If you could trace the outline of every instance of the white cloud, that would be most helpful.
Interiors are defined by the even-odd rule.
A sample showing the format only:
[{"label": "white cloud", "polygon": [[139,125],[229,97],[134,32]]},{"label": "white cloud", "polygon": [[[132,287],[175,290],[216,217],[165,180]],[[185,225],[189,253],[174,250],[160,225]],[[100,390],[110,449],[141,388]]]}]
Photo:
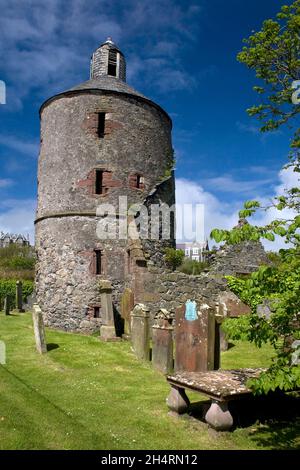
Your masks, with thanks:
[{"label": "white cloud", "polygon": [[[268,208],[276,196],[283,195],[285,190],[290,189],[293,187],[299,187],[299,173],[294,172],[292,168],[280,170],[278,177],[280,182],[275,188],[274,192],[271,198],[260,197],[261,205]],[[253,218],[254,222],[260,225],[265,225],[269,224],[272,220],[277,219],[292,219],[296,214],[293,210],[289,209],[284,209],[280,211],[273,207],[266,211],[260,212]],[[277,250],[281,248],[285,248],[286,246],[281,237],[277,236],[275,242],[264,241],[264,244],[267,249],[272,251]]]},{"label": "white cloud", "polygon": [[202,186],[196,182],[182,178],[178,178],[176,181],[176,204],[191,204],[195,205],[200,204],[204,204],[204,235],[208,238],[210,233],[213,228],[220,228],[229,229],[236,225],[238,220],[237,210],[242,206],[237,202],[230,204],[221,201],[213,194],[204,190]]},{"label": "white cloud", "polygon": [[[20,0],[12,0],[8,2],[1,1],[0,29],[2,36],[0,51],[4,66],[3,68],[4,78],[7,82],[7,110],[16,111],[24,99],[31,92],[37,92],[39,101],[43,99],[87,79],[89,75],[89,60],[92,52],[107,36],[111,36],[124,49],[128,51],[129,78],[135,81],[134,85],[146,84],[151,85],[151,81],[147,77],[147,71],[151,67],[151,78],[156,77],[154,85],[161,91],[167,87],[163,77],[168,77],[168,86],[174,89],[189,88],[196,82],[185,70],[181,63],[179,51],[196,38],[199,27],[200,8],[197,4],[186,6],[175,3],[171,0],[154,0],[109,2],[105,0],[56,0],[24,2]],[[151,37],[146,33],[151,30]],[[163,62],[157,63],[158,57]]]},{"label": "white cloud", "polygon": [[260,136],[260,140],[263,141],[275,135],[281,135],[282,131],[278,129],[271,132],[262,132],[259,127],[255,126],[251,124],[246,124],[239,121],[236,122],[236,127],[237,127],[239,131],[249,133],[254,135],[258,135]]},{"label": "white cloud", "polygon": [[250,133],[256,135],[257,135],[261,134],[260,129],[259,127],[249,124],[245,124],[239,121],[237,121],[236,124],[237,128],[241,131]]},{"label": "white cloud", "polygon": [[240,193],[241,195],[245,194],[252,193],[262,186],[269,185],[275,181],[271,178],[267,178],[258,180],[238,180],[234,179],[231,175],[223,175],[225,176],[220,176],[212,178],[208,178],[205,182],[209,187],[213,187],[216,191],[234,193]]},{"label": "white cloud", "polygon": [[16,151],[22,154],[24,154],[35,158],[38,155],[39,145],[36,141],[23,140],[15,136],[9,135],[0,134],[0,144],[8,148]]},{"label": "white cloud", "polygon": [[[214,228],[230,229],[236,225],[238,220],[238,212],[242,207],[244,200],[242,194],[239,202],[236,200],[231,203],[223,203],[217,196],[218,187],[215,194],[205,191],[199,183],[186,179],[180,178],[176,180],[176,203],[181,204],[204,204],[205,210],[205,236],[208,237],[210,232]],[[280,170],[278,176],[280,183],[275,187],[271,197],[267,198],[263,195],[254,198],[259,199],[263,207],[270,206],[272,199],[277,196],[283,194],[284,190],[294,187],[299,187],[299,174],[294,172],[290,168]],[[276,218],[287,219],[295,217],[295,213],[288,209],[281,211],[272,208],[267,211],[259,211],[256,216],[251,220],[253,224],[264,226]],[[281,237],[276,237],[275,242],[263,241],[264,246],[268,250],[275,251],[286,246]],[[239,184],[232,178],[232,188]],[[210,246],[215,242],[210,241]]]},{"label": "white cloud", "polygon": [[16,233],[29,234],[31,242],[33,244],[34,236],[34,219],[36,203],[35,199],[15,200],[11,200],[1,201],[0,206],[0,231],[12,233]]},{"label": "white cloud", "polygon": [[13,180],[11,179],[7,179],[3,178],[5,179],[0,179],[0,188],[5,188],[9,187],[13,185]]}]

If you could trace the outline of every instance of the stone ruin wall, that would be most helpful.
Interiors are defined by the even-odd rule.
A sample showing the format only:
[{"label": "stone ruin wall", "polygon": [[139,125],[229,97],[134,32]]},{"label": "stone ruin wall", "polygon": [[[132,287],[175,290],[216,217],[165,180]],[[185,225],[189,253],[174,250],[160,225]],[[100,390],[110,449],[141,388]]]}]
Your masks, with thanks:
[{"label": "stone ruin wall", "polygon": [[212,264],[210,268],[210,273],[223,275],[248,274],[255,271],[260,265],[264,264],[269,265],[270,263],[262,244],[258,241],[247,241],[234,245],[227,245],[221,248],[216,254],[212,260]]},{"label": "stone ruin wall", "polygon": [[[243,242],[242,244],[224,247],[220,253],[213,261],[211,266],[209,272],[204,272],[199,275],[189,275],[176,271],[174,272],[168,271],[150,261],[147,268],[139,277],[139,284],[130,286],[134,292],[135,303],[144,303],[150,310],[150,314],[153,320],[156,313],[162,308],[174,313],[176,308],[183,305],[188,300],[196,300],[198,304],[205,303],[217,310],[221,296],[228,301],[235,297],[228,287],[224,275],[248,274],[254,271],[262,264],[270,264],[261,242]],[[249,311],[243,304],[243,312]],[[235,307],[231,306],[231,309],[235,311]]]}]

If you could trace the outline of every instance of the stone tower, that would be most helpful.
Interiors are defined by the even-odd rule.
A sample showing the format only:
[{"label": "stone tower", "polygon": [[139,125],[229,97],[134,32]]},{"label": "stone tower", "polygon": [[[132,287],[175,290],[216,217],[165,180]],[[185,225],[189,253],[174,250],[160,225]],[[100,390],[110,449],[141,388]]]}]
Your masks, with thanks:
[{"label": "stone tower", "polygon": [[119,197],[127,197],[128,205],[143,203],[148,209],[152,203],[173,205],[175,201],[174,179],[172,170],[173,156],[171,137],[171,119],[162,108],[126,84],[126,65],[124,56],[110,38],[94,52],[91,62],[90,80],[52,97],[43,104],[40,111],[41,125],[41,144],[38,169],[38,204],[35,224],[37,261],[36,280],[37,300],[43,311],[46,324],[68,330],[95,330],[101,321],[101,308],[99,290],[99,279],[109,279],[113,287],[114,306],[117,314],[124,289],[129,286],[134,292],[136,302],[147,302],[147,285],[151,280],[151,267],[162,265],[165,246],[174,246],[174,220],[171,216],[171,235],[169,239],[152,240],[147,238],[131,240],[127,238],[100,239],[96,229],[104,219],[97,209],[101,204],[109,204],[116,208],[117,221],[128,221],[126,215],[119,213]]}]

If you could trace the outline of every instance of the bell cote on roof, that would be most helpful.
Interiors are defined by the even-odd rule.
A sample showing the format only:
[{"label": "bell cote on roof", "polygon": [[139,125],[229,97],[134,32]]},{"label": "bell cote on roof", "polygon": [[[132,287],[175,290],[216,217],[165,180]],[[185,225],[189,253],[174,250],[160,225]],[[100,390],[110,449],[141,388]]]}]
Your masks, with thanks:
[{"label": "bell cote on roof", "polygon": [[114,77],[126,82],[126,64],[124,56],[117,46],[110,37],[103,43],[99,46],[93,54],[91,59],[90,74],[90,79],[95,79],[100,78],[104,76]]}]

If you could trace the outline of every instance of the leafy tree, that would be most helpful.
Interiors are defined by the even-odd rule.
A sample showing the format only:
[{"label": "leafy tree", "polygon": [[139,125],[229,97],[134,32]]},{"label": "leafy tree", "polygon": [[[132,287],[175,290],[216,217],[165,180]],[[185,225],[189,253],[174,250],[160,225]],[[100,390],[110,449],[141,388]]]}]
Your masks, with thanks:
[{"label": "leafy tree", "polygon": [[[283,238],[289,246],[279,252],[280,261],[272,266],[262,266],[247,279],[228,277],[229,287],[252,308],[249,316],[225,321],[225,329],[234,338],[246,338],[260,347],[264,343],[270,342],[275,347],[275,356],[269,369],[250,384],[256,393],[264,393],[277,388],[284,390],[300,387],[300,370],[298,358],[300,354],[300,336],[299,332],[300,316],[300,187],[294,187],[275,198],[268,207],[261,207],[260,201],[246,201],[239,215],[243,222],[231,230],[212,230],[211,237],[217,242],[225,241],[230,244],[238,243],[247,240],[258,240],[262,238],[273,241],[276,235]],[[256,72],[256,76],[262,83],[254,88],[262,98],[262,102],[248,109],[249,116],[255,116],[261,121],[261,132],[273,131],[286,124],[295,130],[291,143],[290,161],[287,166],[292,167],[295,172],[300,173],[300,130],[297,126],[297,116],[299,119],[300,105],[293,103],[294,82],[300,79],[300,0],[296,0],[290,6],[283,6],[276,20],[268,20],[263,23],[262,29],[245,40],[246,45],[238,55],[238,60]],[[275,207],[282,215],[265,226],[252,225],[245,220],[261,210],[268,210]],[[257,306],[267,299],[271,315],[263,315],[257,312]],[[291,209],[293,216],[288,218],[284,216],[284,209]]]},{"label": "leafy tree", "polygon": [[[290,123],[299,115],[300,107],[294,104],[292,98],[294,91],[293,84],[300,79],[300,0],[296,0],[290,6],[283,6],[276,20],[270,19],[265,21],[260,31],[243,41],[247,44],[237,56],[238,60],[256,72],[256,76],[261,83],[253,89],[261,96],[262,102],[253,106],[247,110],[250,116],[256,116],[262,123],[261,132],[277,130],[283,124]],[[292,145],[299,148],[300,142],[299,129],[296,129]]]},{"label": "leafy tree", "polygon": [[175,271],[182,263],[185,255],[183,250],[178,250],[174,248],[166,248],[165,253],[165,262],[167,266],[171,269]]}]

